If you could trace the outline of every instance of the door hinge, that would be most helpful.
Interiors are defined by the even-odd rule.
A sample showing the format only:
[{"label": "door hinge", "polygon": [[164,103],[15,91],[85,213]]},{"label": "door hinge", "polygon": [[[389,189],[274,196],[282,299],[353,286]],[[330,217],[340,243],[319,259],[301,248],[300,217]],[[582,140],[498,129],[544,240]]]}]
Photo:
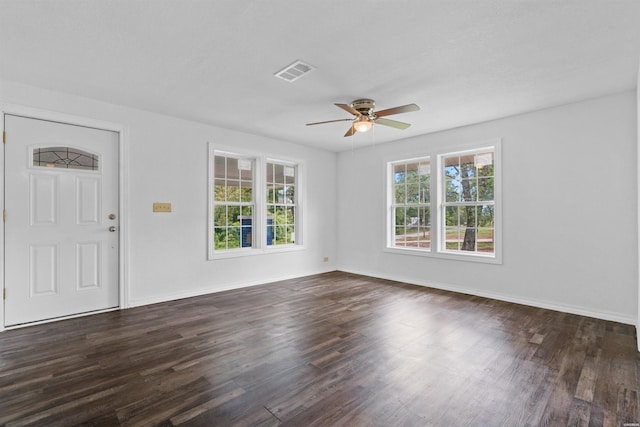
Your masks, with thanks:
[{"label": "door hinge", "polygon": [[3,299],[6,300],[6,296],[7,292],[6,293],[6,289],[7,288],[3,289]]},{"label": "door hinge", "polygon": [[7,137],[6,131],[3,130],[3,143],[7,144],[6,143],[6,135]]},{"label": "door hinge", "polygon": [[6,222],[7,217],[7,213],[6,210],[3,210],[3,222]]}]

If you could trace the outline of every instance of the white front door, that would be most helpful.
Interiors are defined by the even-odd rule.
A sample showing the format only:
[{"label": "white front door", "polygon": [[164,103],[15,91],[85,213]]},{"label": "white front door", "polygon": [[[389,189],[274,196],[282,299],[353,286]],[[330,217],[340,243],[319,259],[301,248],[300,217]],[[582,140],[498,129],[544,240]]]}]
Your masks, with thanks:
[{"label": "white front door", "polygon": [[118,264],[118,157],[119,135],[115,132],[6,114],[4,118],[6,135],[5,154],[5,325],[9,326],[117,307],[119,303]]}]

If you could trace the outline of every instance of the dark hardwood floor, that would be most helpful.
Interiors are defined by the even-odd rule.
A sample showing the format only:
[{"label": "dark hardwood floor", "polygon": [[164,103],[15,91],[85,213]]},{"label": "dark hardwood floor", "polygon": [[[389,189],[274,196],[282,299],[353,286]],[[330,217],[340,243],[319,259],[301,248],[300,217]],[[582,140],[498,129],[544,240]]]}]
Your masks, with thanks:
[{"label": "dark hardwood floor", "polygon": [[309,426],[621,426],[640,423],[639,392],[640,359],[632,326],[344,273],[337,272],[3,332],[0,336],[0,423],[4,425],[70,426],[74,425]]}]

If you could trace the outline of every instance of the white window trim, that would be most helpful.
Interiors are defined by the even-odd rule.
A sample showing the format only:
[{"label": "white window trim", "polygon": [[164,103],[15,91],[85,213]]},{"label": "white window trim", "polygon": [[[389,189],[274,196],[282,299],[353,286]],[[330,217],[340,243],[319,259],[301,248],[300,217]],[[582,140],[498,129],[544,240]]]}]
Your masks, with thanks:
[{"label": "white window trim", "polygon": [[[406,255],[419,256],[452,260],[496,264],[502,264],[503,243],[502,235],[502,142],[500,138],[478,142],[444,147],[398,157],[390,158],[385,161],[386,213],[386,239],[384,252]],[[495,158],[494,187],[494,222],[495,232],[494,236],[495,248],[494,254],[452,252],[441,250],[441,224],[443,220],[443,188],[441,175],[442,157],[460,153],[480,151],[484,149],[493,149]],[[405,248],[393,246],[394,227],[392,209],[393,187],[390,180],[391,168],[394,163],[406,162],[427,157],[431,158],[431,240],[429,249],[413,248]]]},{"label": "white window trim", "polygon": [[[401,251],[432,252],[433,242],[432,237],[430,238],[430,249],[395,246],[395,218],[394,209],[397,205],[395,201],[395,188],[391,181],[390,177],[394,174],[394,166],[400,164],[405,164],[414,162],[418,162],[429,159],[430,170],[429,174],[430,178],[430,195],[435,194],[433,191],[433,179],[431,179],[431,174],[433,162],[431,157],[427,155],[425,156],[415,157],[406,159],[402,159],[388,162],[386,172],[385,178],[388,187],[387,196],[387,213],[388,219],[387,248],[392,250],[397,249]],[[431,209],[433,207],[431,197],[429,203],[421,204],[415,206],[427,206]],[[433,227],[430,228],[431,237],[433,234]],[[434,212],[430,212],[431,218]]]},{"label": "white window trim", "polygon": [[[290,158],[285,160],[278,156],[274,156],[254,151],[223,146],[209,141],[208,146],[207,222],[207,260],[213,260],[296,251],[305,250],[304,243],[305,230],[303,221],[305,209],[303,199],[306,190],[305,183],[305,165],[303,161]],[[254,214],[253,239],[254,243],[252,247],[220,250],[215,251],[213,241],[214,226],[213,215],[214,169],[214,155],[223,155],[241,158],[249,158],[254,160]],[[266,245],[266,222],[267,210],[265,198],[266,181],[264,175],[267,161],[297,166],[296,187],[296,243],[283,245]]]},{"label": "white window trim", "polygon": [[[265,171],[267,163],[273,163],[288,166],[292,166],[296,168],[296,172],[294,184],[295,192],[295,202],[293,206],[295,207],[295,221],[294,225],[295,231],[295,243],[275,245],[265,245],[267,251],[284,251],[301,246],[303,244],[302,227],[302,219],[301,198],[302,196],[300,184],[301,180],[300,176],[302,167],[300,166],[300,162],[271,157],[267,157],[264,159]],[[263,219],[265,231],[266,234],[266,224],[267,214],[268,202],[264,201],[260,207],[263,211]],[[262,183],[263,195],[266,189],[266,179]]]}]

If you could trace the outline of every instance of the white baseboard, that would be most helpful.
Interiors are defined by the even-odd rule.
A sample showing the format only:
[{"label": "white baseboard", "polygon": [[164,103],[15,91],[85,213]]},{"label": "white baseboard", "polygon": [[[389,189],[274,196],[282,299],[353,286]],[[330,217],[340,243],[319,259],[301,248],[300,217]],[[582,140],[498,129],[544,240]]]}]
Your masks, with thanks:
[{"label": "white baseboard", "polygon": [[136,307],[153,304],[188,298],[237,289],[266,284],[280,281],[287,280],[335,271],[335,268],[320,269],[314,272],[307,272],[303,274],[291,275],[270,278],[266,279],[241,282],[226,283],[217,285],[214,287],[197,289],[195,290],[184,291],[152,296],[144,298],[132,298],[128,308]]},{"label": "white baseboard", "polygon": [[413,278],[394,275],[387,275],[376,272],[357,270],[346,268],[338,268],[339,271],[406,283],[432,288],[460,293],[482,297],[529,306],[573,314],[621,323],[636,326],[637,319],[631,316],[625,316],[618,313],[614,313],[602,311],[596,311],[583,307],[560,304],[552,302],[508,296],[444,283],[429,281],[421,281]]}]

